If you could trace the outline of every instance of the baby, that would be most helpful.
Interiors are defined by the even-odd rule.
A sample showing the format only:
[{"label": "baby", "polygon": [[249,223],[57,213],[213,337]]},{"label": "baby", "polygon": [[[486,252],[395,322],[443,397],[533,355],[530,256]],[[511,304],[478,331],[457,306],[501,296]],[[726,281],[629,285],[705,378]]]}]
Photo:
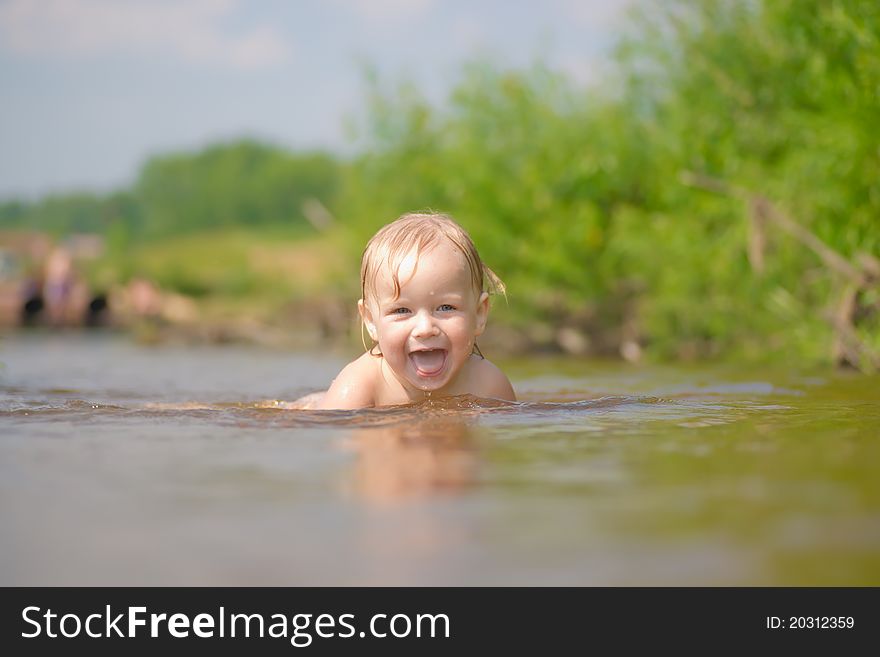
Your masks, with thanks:
[{"label": "baby", "polygon": [[306,407],[326,409],[347,409],[402,404],[434,397],[468,394],[479,397],[515,401],[515,394],[508,379],[501,370],[483,357],[475,341],[485,328],[489,311],[489,295],[486,288],[503,291],[503,284],[482,261],[469,235],[446,214],[406,214],[378,231],[368,243],[363,255],[361,269],[362,297],[357,303],[362,322],[374,345],[341,371],[326,392],[301,400]]}]

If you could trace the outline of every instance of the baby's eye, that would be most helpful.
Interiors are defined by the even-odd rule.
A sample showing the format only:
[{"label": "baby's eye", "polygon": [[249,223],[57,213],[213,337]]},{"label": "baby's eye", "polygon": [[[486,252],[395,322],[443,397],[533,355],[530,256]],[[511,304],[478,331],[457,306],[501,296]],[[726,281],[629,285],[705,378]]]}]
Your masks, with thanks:
[{"label": "baby's eye", "polygon": [[455,311],[456,309],[453,305],[449,304],[443,304],[437,309],[444,312],[448,312]]},{"label": "baby's eye", "polygon": [[389,314],[395,315],[402,314],[406,314],[410,312],[408,308],[404,307],[400,307],[392,310],[391,310]]}]

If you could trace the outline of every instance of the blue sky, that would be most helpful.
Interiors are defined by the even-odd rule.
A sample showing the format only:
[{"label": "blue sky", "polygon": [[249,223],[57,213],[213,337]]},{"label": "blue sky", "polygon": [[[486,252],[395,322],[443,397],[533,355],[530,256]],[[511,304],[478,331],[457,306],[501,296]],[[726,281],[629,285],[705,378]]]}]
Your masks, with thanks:
[{"label": "blue sky", "polygon": [[326,148],[343,152],[353,147],[344,128],[346,117],[358,118],[364,97],[363,64],[372,65],[386,81],[410,79],[430,98],[440,101],[459,76],[463,62],[482,55],[505,67],[526,67],[538,57],[584,85],[597,78],[621,25],[628,0],[248,0],[0,0],[0,197],[28,197],[74,189],[104,191],[130,183],[144,159],[155,153],[196,148],[211,142],[249,136],[294,148]]}]

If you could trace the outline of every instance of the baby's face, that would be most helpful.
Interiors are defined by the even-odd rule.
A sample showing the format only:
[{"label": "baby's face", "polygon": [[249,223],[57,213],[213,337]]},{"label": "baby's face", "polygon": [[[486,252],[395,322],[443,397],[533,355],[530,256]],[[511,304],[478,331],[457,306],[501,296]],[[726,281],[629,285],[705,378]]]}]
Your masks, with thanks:
[{"label": "baby's face", "polygon": [[392,276],[387,266],[383,266],[377,273],[375,294],[361,305],[363,318],[370,334],[378,342],[384,358],[401,384],[410,389],[442,392],[450,387],[471,355],[475,339],[484,330],[488,313],[488,295],[475,290],[465,256],[448,241],[444,240],[417,256],[414,250],[404,258],[398,270],[400,293],[396,298]]}]

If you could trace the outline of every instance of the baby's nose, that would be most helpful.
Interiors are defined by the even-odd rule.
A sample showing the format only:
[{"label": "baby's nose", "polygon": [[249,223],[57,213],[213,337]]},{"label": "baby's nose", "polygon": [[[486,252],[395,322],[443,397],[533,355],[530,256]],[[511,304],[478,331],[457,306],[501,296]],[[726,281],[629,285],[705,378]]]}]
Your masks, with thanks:
[{"label": "baby's nose", "polygon": [[413,333],[418,336],[423,336],[434,335],[438,333],[438,328],[431,313],[422,311],[417,314],[416,319],[416,324]]}]

